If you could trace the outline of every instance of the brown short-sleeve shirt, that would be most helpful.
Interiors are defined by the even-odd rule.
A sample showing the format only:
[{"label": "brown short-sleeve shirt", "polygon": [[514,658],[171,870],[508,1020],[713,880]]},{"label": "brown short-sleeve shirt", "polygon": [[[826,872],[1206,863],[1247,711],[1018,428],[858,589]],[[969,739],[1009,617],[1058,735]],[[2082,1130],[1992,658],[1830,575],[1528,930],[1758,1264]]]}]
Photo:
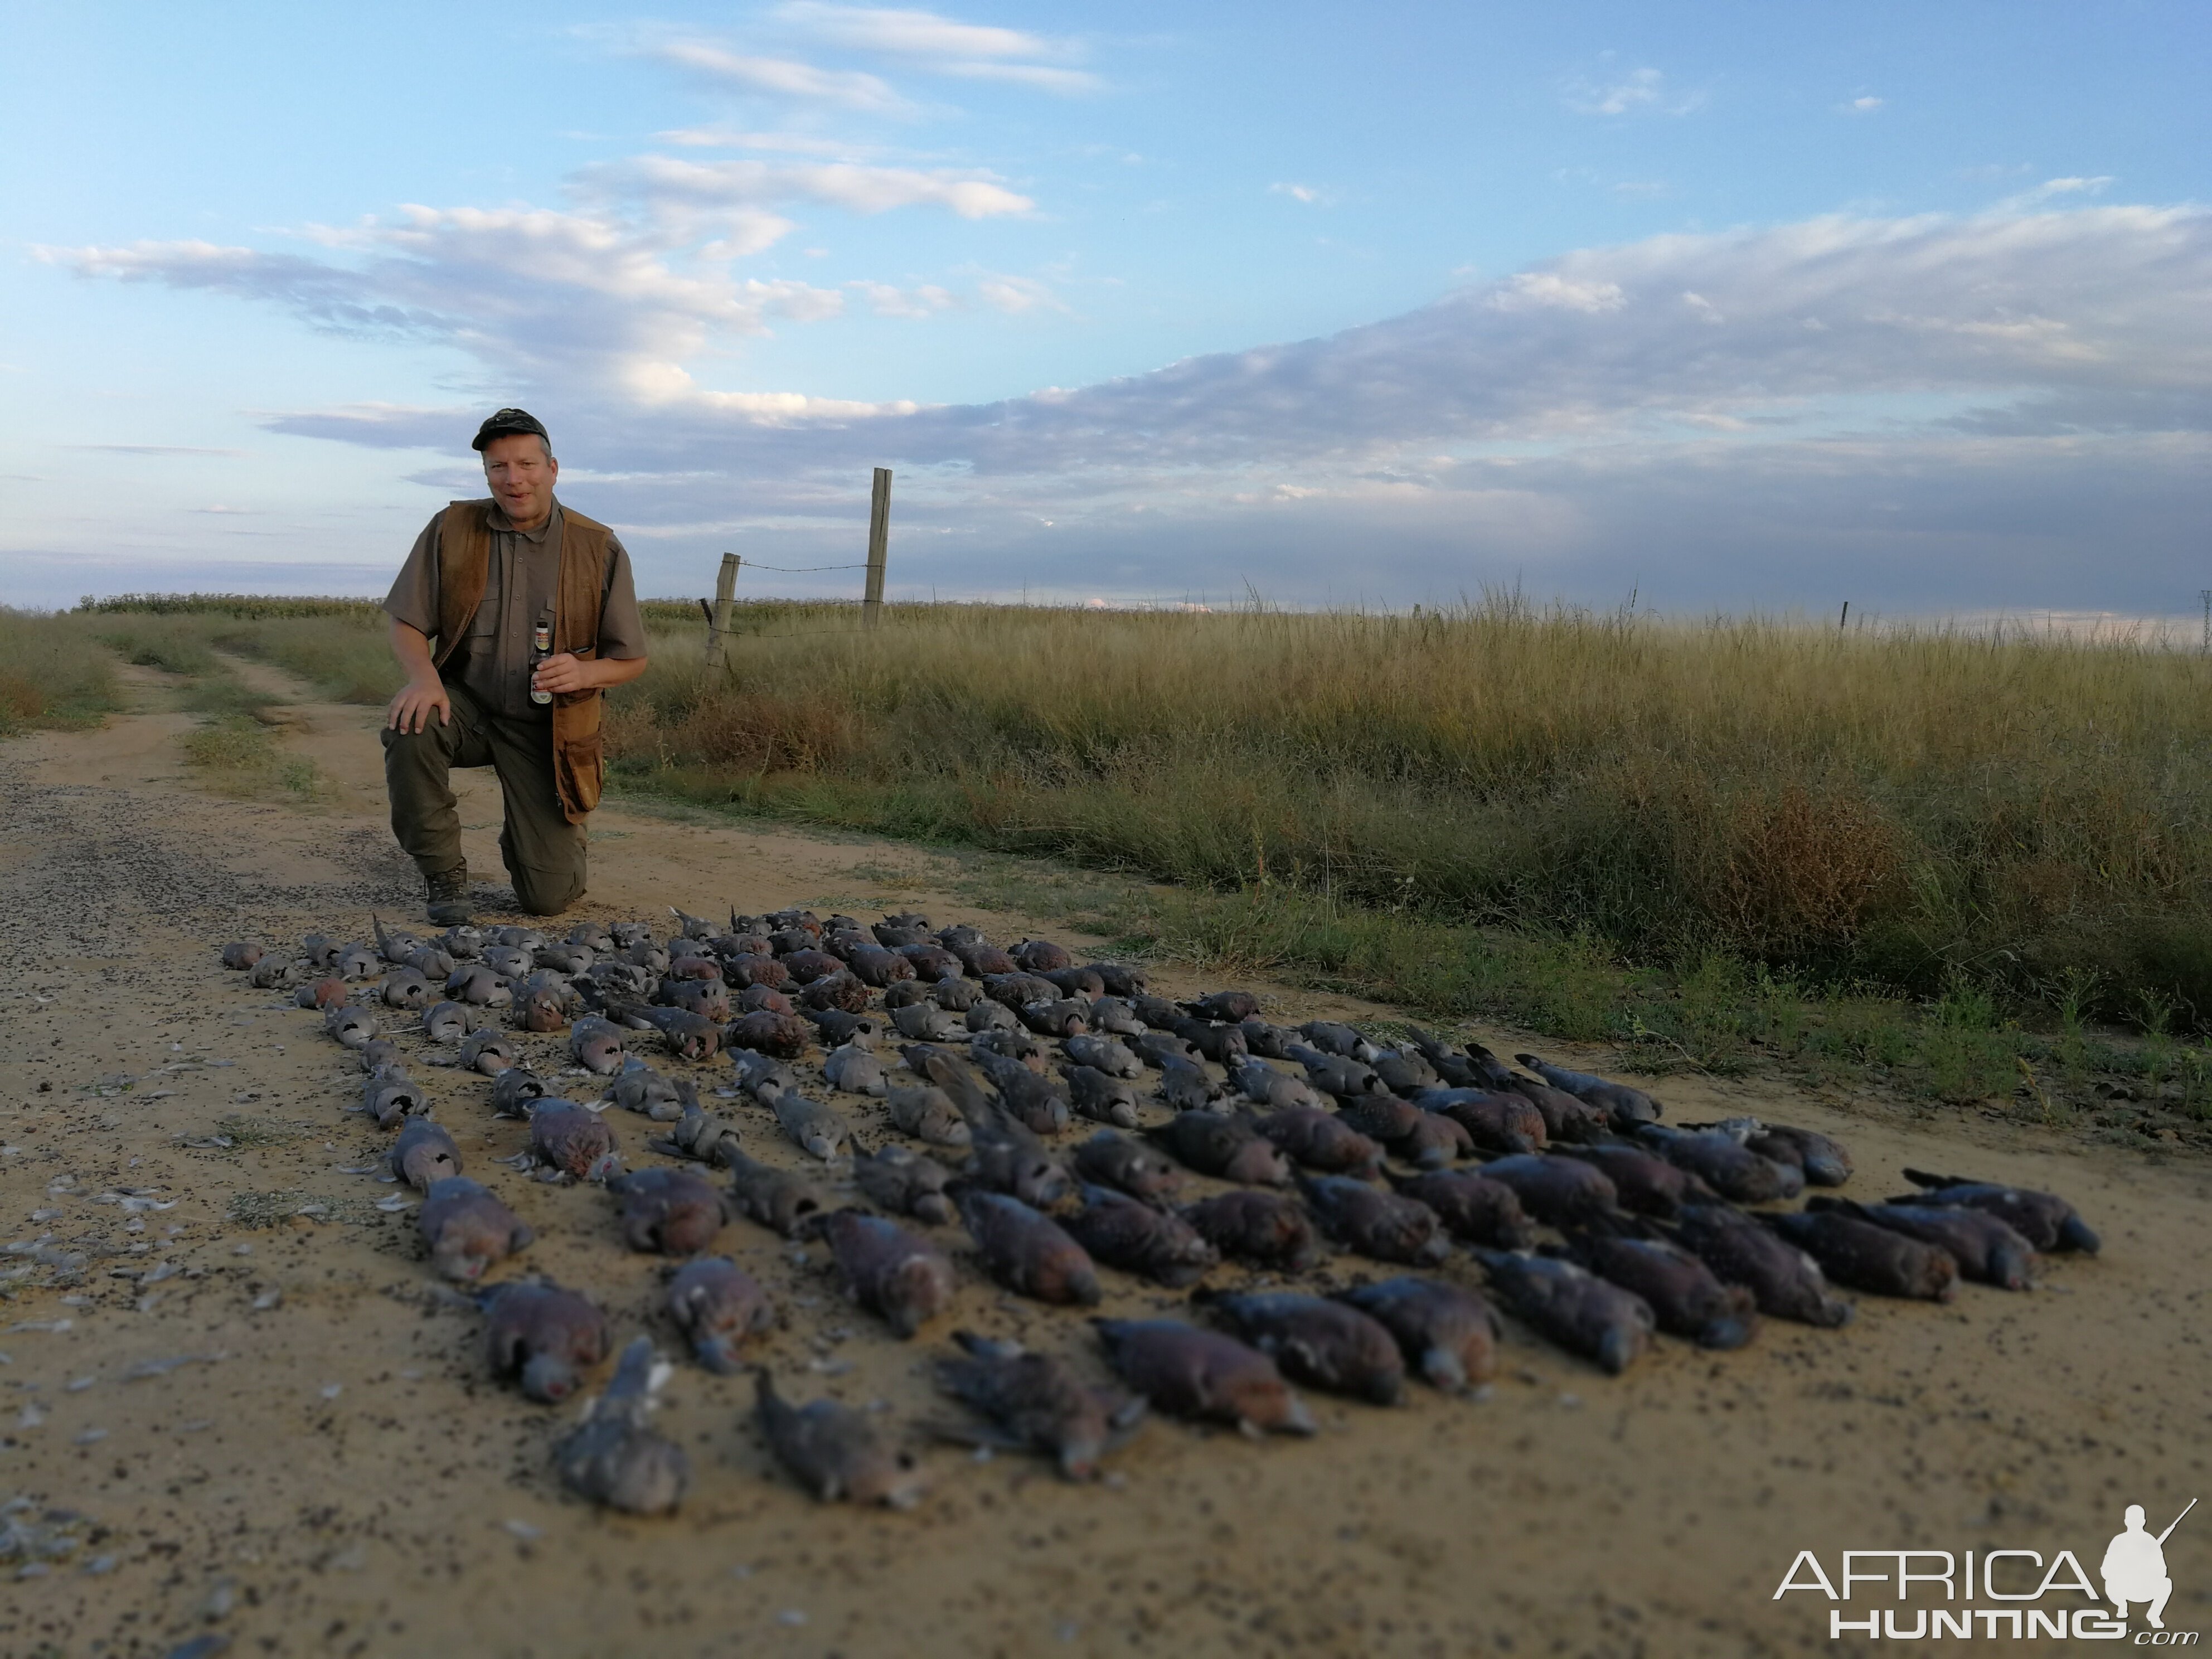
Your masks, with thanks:
[{"label": "brown short-sleeve shirt", "polygon": [[[489,509],[490,549],[485,591],[464,639],[444,665],[445,677],[460,684],[489,713],[550,721],[550,708],[531,702],[528,687],[533,666],[532,633],[541,619],[550,624],[555,612],[563,513],[556,500],[545,524],[532,533],[517,531],[496,503]],[[597,654],[602,659],[632,659],[647,656],[646,633],[637,607],[631,565],[619,539],[610,535],[607,581],[598,631]],[[419,534],[382,607],[393,618],[428,635],[435,630],[438,610],[440,514]]]}]

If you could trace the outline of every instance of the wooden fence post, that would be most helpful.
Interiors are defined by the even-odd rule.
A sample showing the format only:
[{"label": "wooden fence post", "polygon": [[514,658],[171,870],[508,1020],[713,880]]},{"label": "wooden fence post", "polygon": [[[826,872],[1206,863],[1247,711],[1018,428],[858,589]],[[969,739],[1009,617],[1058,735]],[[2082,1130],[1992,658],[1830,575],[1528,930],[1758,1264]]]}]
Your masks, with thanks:
[{"label": "wooden fence post", "polygon": [[715,601],[712,611],[704,665],[710,674],[720,671],[723,665],[726,639],[731,625],[735,589],[741,563],[738,555],[726,552],[722,556],[717,579]]},{"label": "wooden fence post", "polygon": [[863,618],[865,625],[872,626],[880,621],[886,563],[891,470],[880,467],[874,469],[865,590]]}]

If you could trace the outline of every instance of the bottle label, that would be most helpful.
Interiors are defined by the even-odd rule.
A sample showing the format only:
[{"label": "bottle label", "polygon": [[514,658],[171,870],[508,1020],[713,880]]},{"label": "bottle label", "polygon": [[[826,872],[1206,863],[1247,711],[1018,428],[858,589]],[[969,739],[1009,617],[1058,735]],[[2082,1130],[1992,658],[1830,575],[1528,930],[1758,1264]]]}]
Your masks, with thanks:
[{"label": "bottle label", "polygon": [[[551,647],[551,629],[549,624],[541,623],[535,628],[533,635],[534,651],[541,658],[549,653]],[[538,689],[533,684],[530,693],[531,699],[535,705],[548,705],[554,700],[551,692]]]}]

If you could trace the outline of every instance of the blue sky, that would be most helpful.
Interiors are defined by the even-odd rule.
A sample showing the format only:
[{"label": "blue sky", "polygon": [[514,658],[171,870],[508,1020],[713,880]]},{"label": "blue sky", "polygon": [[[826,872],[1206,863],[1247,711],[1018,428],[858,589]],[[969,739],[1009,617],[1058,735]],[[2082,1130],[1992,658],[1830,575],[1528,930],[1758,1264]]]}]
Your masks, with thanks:
[{"label": "blue sky", "polygon": [[[1534,596],[1702,609],[2187,611],[2212,575],[2212,256],[2201,5],[1001,6],[940,12],[800,3],[629,11],[548,2],[520,13],[422,5],[8,6],[0,143],[0,600],[43,605],[129,588],[375,592],[438,504],[477,489],[465,440],[489,407],[520,402],[553,427],[567,501],[622,529],[649,592],[701,592],[721,550],[792,567],[859,557],[870,465],[896,467],[892,593],[1155,600],[1194,598],[1407,605],[1516,582]],[[749,591],[846,592],[854,574],[758,572]]]}]

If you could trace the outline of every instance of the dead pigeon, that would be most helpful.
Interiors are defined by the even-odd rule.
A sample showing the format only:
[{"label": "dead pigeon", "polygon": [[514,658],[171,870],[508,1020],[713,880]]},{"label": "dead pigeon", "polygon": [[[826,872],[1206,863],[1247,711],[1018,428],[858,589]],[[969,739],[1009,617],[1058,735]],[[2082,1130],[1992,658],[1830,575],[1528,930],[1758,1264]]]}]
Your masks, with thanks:
[{"label": "dead pigeon", "polygon": [[1309,1410],[1284,1381],[1273,1358],[1234,1339],[1176,1320],[1094,1320],[1110,1364],[1125,1382],[1157,1408],[1173,1415],[1222,1421],[1255,1435],[1270,1431],[1311,1435],[1317,1427]]},{"label": "dead pigeon", "polygon": [[416,936],[402,931],[386,929],[377,916],[373,914],[371,918],[373,933],[378,951],[387,962],[397,963],[403,961],[409,952],[422,947],[423,941]]},{"label": "dead pigeon", "polygon": [[820,1500],[884,1504],[898,1509],[912,1508],[920,1499],[922,1482],[911,1455],[885,1443],[866,1416],[831,1399],[820,1399],[798,1408],[784,1401],[776,1391],[771,1373],[764,1367],[756,1373],[757,1411],[765,1440],[780,1462],[800,1485]]},{"label": "dead pigeon", "polygon": [[1705,1348],[1723,1350],[1743,1346],[1757,1329],[1756,1297],[1744,1286],[1725,1285],[1698,1257],[1676,1243],[1638,1234],[1637,1223],[1621,1221],[1568,1234],[1568,1248],[1575,1260],[1610,1282],[1638,1295],[1650,1307],[1659,1329],[1692,1340]]},{"label": "dead pigeon", "polygon": [[900,1338],[911,1338],[925,1323],[949,1308],[957,1285],[951,1261],[936,1244],[884,1218],[854,1209],[843,1209],[820,1215],[811,1225],[828,1243],[842,1275],[848,1296],[859,1305],[883,1317]]},{"label": "dead pigeon", "polygon": [[548,1097],[532,1102],[529,1115],[529,1139],[526,1156],[553,1178],[601,1182],[619,1170],[619,1155],[611,1129],[599,1115],[572,1101]]},{"label": "dead pigeon", "polygon": [[450,1000],[440,1000],[426,1010],[422,1017],[422,1030],[431,1041],[441,1042],[459,1041],[471,1034],[471,1011],[466,1006]]},{"label": "dead pigeon", "polygon": [[390,1173],[426,1194],[434,1182],[464,1173],[459,1149],[447,1130],[429,1118],[418,1116],[409,1119],[386,1157]]},{"label": "dead pigeon", "polygon": [[1103,977],[1093,969],[1085,966],[1073,966],[1067,968],[1039,972],[1038,976],[1046,979],[1067,997],[1078,999],[1087,1004],[1104,995],[1106,989]]},{"label": "dead pigeon", "polygon": [[1302,1168],[1334,1174],[1371,1175],[1382,1165],[1382,1147],[1335,1114],[1308,1106],[1275,1111],[1255,1120],[1253,1127]]},{"label": "dead pigeon", "polygon": [[1077,1113],[1086,1119],[1133,1130],[1139,1126],[1138,1097],[1132,1084],[1084,1064],[1063,1068],[1073,1106]]},{"label": "dead pigeon", "polygon": [[398,1066],[386,1066],[370,1074],[364,1085],[362,1108],[376,1122],[379,1128],[388,1130],[398,1126],[404,1118],[428,1111],[430,1102],[422,1090]]},{"label": "dead pigeon", "polygon": [[1101,1295],[1091,1258],[1054,1221],[1018,1199],[970,1185],[957,1187],[953,1195],[987,1273],[1010,1290],[1049,1304],[1096,1305]]},{"label": "dead pigeon", "polygon": [[2053,1194],[1965,1177],[1935,1175],[1907,1168],[1902,1173],[1923,1191],[1892,1201],[1926,1206],[1963,1206],[1996,1214],[2014,1228],[2036,1250],[2075,1251],[2094,1255],[2101,1243],[2068,1200]]},{"label": "dead pigeon", "polygon": [[1205,1021],[1223,1023],[1232,1026],[1260,1013],[1260,1005],[1257,997],[1246,991],[1231,990],[1212,993],[1197,999],[1181,1002],[1177,1005],[1187,1014]]},{"label": "dead pigeon", "polygon": [[1057,1079],[1047,1079],[1020,1062],[985,1051],[974,1055],[975,1065],[998,1091],[1002,1109],[1037,1134],[1058,1133],[1067,1127],[1071,1106]]},{"label": "dead pigeon", "polygon": [[1492,1285],[1522,1319],[1559,1346],[1595,1361],[1611,1374],[1619,1375],[1650,1347],[1656,1321],[1650,1307],[1638,1297],[1567,1261],[1477,1249],[1475,1254],[1485,1267]]},{"label": "dead pigeon", "polygon": [[1786,1240],[1814,1257],[1827,1277],[1840,1285],[1880,1295],[1944,1302],[1954,1299],[1958,1275],[1957,1262],[1947,1249],[1838,1211],[1821,1210],[1762,1216]]},{"label": "dead pigeon", "polygon": [[1261,1134],[1250,1119],[1217,1113],[1194,1110],[1183,1112],[1164,1125],[1142,1130],[1144,1136],[1199,1173],[1245,1184],[1287,1185],[1291,1172],[1282,1152]]},{"label": "dead pigeon", "polygon": [[535,1235],[498,1199],[477,1182],[455,1175],[430,1185],[417,1215],[417,1227],[435,1271],[445,1279],[464,1282],[479,1279],[487,1267],[532,1243]]},{"label": "dead pigeon", "polygon": [[1156,1095],[1162,1104],[1177,1112],[1206,1111],[1224,1091],[1200,1066],[1170,1055],[1163,1055],[1152,1060],[1162,1074]]},{"label": "dead pigeon", "polygon": [[1066,969],[1072,965],[1073,959],[1066,950],[1055,943],[1040,939],[1025,939],[1018,943],[1008,953],[1023,971],[1039,975],[1052,970]]},{"label": "dead pigeon", "polygon": [[516,1119],[527,1118],[533,1103],[546,1094],[543,1081],[525,1065],[515,1063],[495,1073],[490,1097],[494,1117]]},{"label": "dead pigeon", "polygon": [[1024,1030],[1013,1029],[997,1029],[972,1035],[967,1049],[970,1057],[979,1061],[986,1055],[1018,1062],[1041,1077],[1046,1074],[1049,1048],[1043,1040]]},{"label": "dead pigeon", "polygon": [[686,1010],[609,1000],[608,1012],[636,1027],[650,1027],[660,1032],[670,1050],[686,1060],[697,1061],[711,1058],[722,1048],[723,1030],[715,1022]]},{"label": "dead pigeon", "polygon": [[1002,1003],[986,998],[973,1002],[964,1013],[962,1023],[969,1032],[979,1035],[995,1030],[1014,1031],[1020,1029],[1018,1018],[1013,1011]]},{"label": "dead pigeon", "polygon": [[410,968],[398,969],[386,975],[380,984],[378,994],[386,1006],[407,1011],[419,1011],[428,1006],[433,999],[429,983],[421,973]]},{"label": "dead pigeon", "polygon": [[773,1328],[775,1315],[768,1294],[756,1279],[725,1257],[702,1257],[687,1263],[669,1283],[668,1306],[679,1328],[686,1334],[702,1364],[717,1374],[732,1375],[744,1369],[739,1350],[747,1338]]},{"label": "dead pigeon", "polygon": [[1966,1206],[1934,1206],[1891,1202],[1869,1206],[1819,1196],[1808,1201],[1808,1209],[1833,1208],[1943,1249],[1953,1257],[1964,1278],[2003,1289],[2025,1291],[2033,1286],[2034,1252],[2026,1238],[1999,1215]]},{"label": "dead pigeon", "polygon": [[793,1090],[777,1091],[768,1103],[787,1139],[810,1155],[827,1162],[838,1157],[851,1132],[844,1117],[830,1105],[810,1099]]},{"label": "dead pigeon", "polygon": [[1283,1194],[1246,1188],[1224,1193],[1183,1207],[1181,1216],[1223,1255],[1261,1267],[1300,1273],[1315,1264],[1321,1254],[1312,1224],[1301,1206]]},{"label": "dead pigeon", "polygon": [[364,945],[355,943],[338,946],[331,954],[327,965],[331,973],[347,981],[363,981],[377,977],[382,973],[385,965],[375,953]]},{"label": "dead pigeon", "polygon": [[1120,1390],[1088,1386],[1066,1361],[1056,1356],[1031,1352],[1011,1340],[993,1340],[963,1330],[953,1334],[964,1354],[939,1362],[935,1374],[939,1387],[992,1422],[996,1432],[942,1431],[1006,1449],[1036,1450],[1055,1458],[1063,1474],[1073,1480],[1092,1478],[1101,1457],[1126,1442],[1144,1418],[1146,1401]]},{"label": "dead pigeon", "polygon": [[1641,1125],[1657,1121],[1664,1110],[1648,1093],[1592,1074],[1550,1065],[1532,1054],[1516,1054],[1515,1060],[1551,1085],[1608,1112],[1620,1132],[1631,1133]]},{"label": "dead pigeon", "polygon": [[645,1115],[655,1121],[677,1121],[683,1115],[683,1103],[678,1083],[655,1070],[649,1063],[634,1056],[626,1058],[603,1092],[603,1099],[628,1110]]},{"label": "dead pigeon", "polygon": [[325,1033],[346,1048],[358,1049],[364,1046],[377,1032],[374,1018],[365,1010],[338,1005],[326,1009],[323,1024]]},{"label": "dead pigeon", "polygon": [[653,1000],[660,1006],[681,1009],[716,1023],[726,1021],[732,1017],[732,1004],[727,988],[718,979],[671,979],[665,980],[654,989]]},{"label": "dead pigeon", "polygon": [[866,1048],[848,1045],[833,1050],[823,1058],[823,1076],[833,1088],[850,1093],[881,1098],[889,1095],[880,1059]]},{"label": "dead pigeon", "polygon": [[1077,998],[1056,998],[1026,1002],[1017,1011],[1021,1022],[1027,1029],[1041,1036],[1062,1039],[1081,1036],[1088,1032],[1087,1018],[1091,1005]]},{"label": "dead pigeon", "polygon": [[1148,1029],[1125,1000],[1109,995],[1093,1000],[1087,1020],[1091,1031],[1102,1035],[1132,1038],[1143,1036]]},{"label": "dead pigeon", "polygon": [[796,1074],[787,1063],[756,1051],[738,1049],[729,1052],[738,1088],[759,1103],[767,1104],[776,1094],[796,1089],[799,1084]]},{"label": "dead pigeon", "polygon": [[[1548,1125],[1540,1110],[1528,1098],[1520,1093],[1479,1089],[1430,1087],[1414,1091],[1411,1099],[1422,1110],[1447,1117],[1465,1131],[1470,1147],[1492,1155],[1533,1152],[1545,1149],[1550,1141]],[[1346,1106],[1347,1112],[1357,1113],[1358,1104]]]},{"label": "dead pigeon", "polygon": [[520,981],[530,974],[535,964],[531,952],[495,944],[485,945],[481,954],[481,965],[509,981]]},{"label": "dead pigeon", "polygon": [[624,1351],[606,1393],[586,1405],[584,1421],[556,1450],[555,1465],[565,1486],[590,1501],[628,1514],[665,1515],[678,1508],[690,1481],[689,1460],[682,1448],[646,1427],[659,1389],[665,1382],[670,1368],[659,1361],[650,1338],[640,1335]]},{"label": "dead pigeon", "polygon": [[1675,1217],[1685,1203],[1711,1200],[1713,1195],[1700,1180],[1686,1170],[1657,1158],[1643,1148],[1623,1142],[1609,1142],[1595,1145],[1559,1148],[1561,1154],[1583,1160],[1602,1170],[1615,1187],[1619,1206],[1626,1211],[1666,1218]]},{"label": "dead pigeon", "polygon": [[1303,1066],[1312,1085],[1341,1102],[1372,1095],[1389,1096],[1389,1091],[1379,1075],[1359,1060],[1328,1054],[1304,1044],[1286,1045],[1285,1056]]},{"label": "dead pigeon", "polygon": [[1291,1379],[1381,1406],[1397,1405],[1404,1399],[1404,1361],[1396,1340],[1387,1328],[1356,1308],[1339,1301],[1295,1292],[1212,1294],[1201,1291],[1194,1296],[1244,1340],[1272,1358]]},{"label": "dead pigeon", "polygon": [[296,988],[294,1000],[296,1006],[308,1009],[326,1009],[345,1006],[350,993],[344,981],[334,976],[325,976],[301,985]]},{"label": "dead pigeon", "polygon": [[1512,1188],[1527,1214],[1540,1223],[1559,1228],[1573,1225],[1617,1208],[1618,1193],[1612,1182],[1595,1166],[1573,1159],[1547,1155],[1528,1154],[1498,1158],[1480,1166],[1480,1175]]},{"label": "dead pigeon", "polygon": [[720,1030],[722,1045],[733,1050],[740,1048],[764,1054],[787,1061],[803,1057],[812,1044],[813,1034],[805,1021],[796,1016],[757,1010],[738,1016]]},{"label": "dead pigeon", "polygon": [[1109,1036],[1080,1035],[1068,1037],[1064,1048],[1068,1059],[1079,1066],[1092,1067],[1116,1079],[1137,1079],[1144,1068],[1134,1053],[1124,1044]]},{"label": "dead pigeon", "polygon": [[585,1297],[544,1279],[526,1279],[505,1283],[479,1298],[486,1317],[485,1339],[489,1364],[495,1377],[516,1380],[526,1396],[540,1403],[556,1404],[573,1395],[579,1385],[579,1370],[604,1361],[610,1347],[604,1314]]},{"label": "dead pigeon", "polygon": [[1342,1023],[1328,1021],[1309,1021],[1294,1028],[1305,1044],[1325,1055],[1364,1061],[1367,1054],[1374,1051],[1372,1047],[1357,1030]]},{"label": "dead pigeon", "polygon": [[445,978],[443,988],[447,997],[475,1006],[501,1007],[513,1004],[512,982],[485,963],[463,964]]},{"label": "dead pigeon", "polygon": [[1524,1250],[1533,1248],[1535,1236],[1513,1188],[1471,1171],[1431,1171],[1407,1177],[1384,1171],[1395,1189],[1433,1211],[1447,1232],[1459,1240],[1504,1250]]},{"label": "dead pigeon", "polygon": [[1637,1132],[1638,1142],[1668,1161],[1695,1175],[1722,1198],[1743,1206],[1771,1203],[1799,1196],[1805,1180],[1801,1167],[1775,1162],[1753,1152],[1727,1133],[1717,1130],[1690,1132],[1656,1123],[1645,1123]]},{"label": "dead pigeon", "polygon": [[1063,1220],[1066,1231],[1093,1258],[1123,1271],[1143,1275],[1168,1288],[1181,1288],[1195,1282],[1219,1261],[1219,1252],[1181,1217],[1113,1188],[1087,1183],[1081,1188],[1085,1207]]},{"label": "dead pigeon", "polygon": [[224,945],[221,953],[221,963],[226,969],[240,972],[252,969],[265,954],[258,944],[245,941],[235,941]]},{"label": "dead pigeon", "polygon": [[789,1238],[811,1218],[830,1208],[828,1195],[801,1176],[755,1161],[726,1141],[719,1150],[720,1159],[732,1172],[731,1199],[738,1213]]},{"label": "dead pigeon", "polygon": [[798,999],[803,1006],[818,1009],[837,1008],[855,1014],[865,1013],[870,1006],[871,989],[854,975],[842,971],[817,979],[805,986]]},{"label": "dead pigeon", "polygon": [[373,1036],[355,1051],[358,1065],[364,1075],[391,1068],[404,1073],[404,1057],[396,1043],[388,1037]]},{"label": "dead pigeon", "polygon": [[1182,1188],[1183,1178],[1179,1168],[1143,1142],[1106,1131],[1096,1134],[1076,1147],[1073,1154],[1075,1171],[1084,1181],[1110,1187],[1151,1204],[1173,1199]]},{"label": "dead pigeon", "polygon": [[434,941],[457,962],[475,960],[480,955],[485,941],[481,930],[469,924],[457,924],[436,936]]},{"label": "dead pigeon", "polygon": [[620,1071],[626,1058],[622,1029],[604,1019],[588,1016],[576,1021],[570,1032],[569,1045],[570,1056],[586,1071],[603,1077]]},{"label": "dead pigeon", "polygon": [[933,1145],[964,1148],[970,1144],[972,1132],[945,1091],[933,1086],[893,1087],[888,1089],[888,1103],[890,1119],[896,1128]]},{"label": "dead pigeon", "polygon": [[1193,1018],[1178,1021],[1171,1029],[1172,1033],[1189,1043],[1201,1059],[1221,1066],[1232,1072],[1249,1057],[1240,1024],[1218,1024]]},{"label": "dead pigeon", "polygon": [[1414,1199],[1340,1175],[1299,1176],[1297,1180],[1310,1209],[1330,1237],[1362,1255],[1381,1261],[1409,1265],[1433,1265],[1443,1260],[1449,1249],[1434,1212]]},{"label": "dead pigeon", "polygon": [[1273,1110],[1322,1109],[1330,1103],[1304,1079],[1249,1058],[1231,1072],[1231,1079],[1247,1099]]},{"label": "dead pigeon", "polygon": [[1818,1263],[1805,1252],[1740,1211],[1717,1203],[1683,1206],[1674,1235],[1697,1253],[1723,1282],[1750,1289],[1761,1313],[1833,1329],[1850,1321],[1856,1312],[1850,1304],[1834,1297]]},{"label": "dead pigeon", "polygon": [[1482,1296],[1444,1281],[1407,1275],[1332,1293],[1335,1298],[1359,1310],[1391,1333],[1407,1361],[1437,1389],[1458,1392],[1487,1381],[1495,1372],[1501,1332],[1498,1317]]},{"label": "dead pigeon", "polygon": [[629,1173],[615,1173],[607,1181],[607,1189],[623,1200],[619,1224],[629,1249],[675,1256],[691,1255],[708,1248],[727,1218],[722,1191],[689,1170],[655,1167]]},{"label": "dead pigeon", "polygon": [[282,958],[272,955],[261,957],[247,971],[246,981],[252,988],[264,990],[276,988],[288,982],[293,977],[292,965]]},{"label": "dead pigeon", "polygon": [[950,1224],[955,1218],[954,1206],[943,1191],[952,1173],[933,1159],[901,1145],[886,1145],[872,1153],[854,1158],[854,1176],[862,1193],[872,1201],[896,1214],[909,1215],[931,1224]]},{"label": "dead pigeon", "polygon": [[648,1139],[648,1149],[666,1155],[689,1158],[710,1164],[728,1165],[741,1143],[740,1133],[734,1124],[706,1113],[698,1104],[695,1092],[681,1102],[680,1115],[659,1135]]}]

